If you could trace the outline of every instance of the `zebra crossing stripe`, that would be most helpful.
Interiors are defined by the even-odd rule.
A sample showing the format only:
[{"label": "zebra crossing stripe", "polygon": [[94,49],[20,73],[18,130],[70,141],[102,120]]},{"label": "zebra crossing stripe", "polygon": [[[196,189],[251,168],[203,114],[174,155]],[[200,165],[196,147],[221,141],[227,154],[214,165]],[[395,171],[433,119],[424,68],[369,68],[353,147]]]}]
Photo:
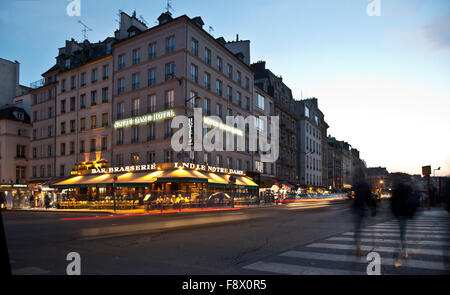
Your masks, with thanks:
[{"label": "zebra crossing stripe", "polygon": [[[426,233],[437,234],[443,234],[448,233],[447,231],[443,230],[420,230],[410,229],[408,226],[407,228],[407,232],[410,233],[421,233],[428,234]],[[367,229],[369,228],[363,228],[362,231],[373,232],[399,232],[399,229],[381,229],[373,228]]]},{"label": "zebra crossing stripe", "polygon": [[244,269],[275,273],[291,275],[365,275],[365,273],[361,272],[345,270],[337,269],[321,268],[281,263],[259,261],[252,264],[245,266]]},{"label": "zebra crossing stripe", "polygon": [[[359,257],[351,255],[347,255],[324,253],[316,252],[294,251],[289,251],[278,255],[280,256],[297,258],[318,260],[338,262],[346,262],[368,264],[366,257]],[[425,269],[434,270],[446,270],[445,264],[441,262],[432,262],[420,260],[407,259],[405,262],[402,261],[404,267]],[[390,258],[385,258],[381,257],[381,265],[389,265],[393,266],[397,260]]]},{"label": "zebra crossing stripe", "polygon": [[[432,226],[414,225],[408,224],[408,226],[415,228],[432,229],[440,229],[445,230],[449,228],[446,226]],[[378,225],[371,225],[367,227],[374,228],[399,228],[399,224],[391,225],[380,224]]]},{"label": "zebra crossing stripe", "polygon": [[[356,250],[355,245],[338,244],[320,243],[314,243],[306,246],[306,247],[317,248],[323,248],[339,250]],[[408,251],[412,254],[430,255],[443,256],[450,256],[450,253],[444,253],[442,250],[428,249],[409,248]],[[398,247],[388,247],[382,246],[378,247],[368,246],[361,246],[361,250],[366,251],[373,251],[382,252],[395,253],[399,251]]]},{"label": "zebra crossing stripe", "polygon": [[[440,246],[450,246],[450,242],[440,241],[415,240],[414,241],[408,240],[407,239],[407,244],[421,245]],[[364,239],[360,239],[361,242],[366,243],[400,243],[400,240],[386,239],[366,239],[362,238]],[[354,242],[355,240],[354,238],[348,237],[332,237],[325,240],[328,241],[343,241]]]},{"label": "zebra crossing stripe", "polygon": [[[407,234],[407,237],[410,238],[422,238],[420,239],[427,238],[445,239],[449,239],[447,235],[441,235],[421,234]],[[378,237],[398,237],[399,235],[399,233],[389,233],[361,232],[361,235],[375,235]],[[354,232],[348,232],[343,234],[344,235],[349,235],[353,236],[354,234]]]}]

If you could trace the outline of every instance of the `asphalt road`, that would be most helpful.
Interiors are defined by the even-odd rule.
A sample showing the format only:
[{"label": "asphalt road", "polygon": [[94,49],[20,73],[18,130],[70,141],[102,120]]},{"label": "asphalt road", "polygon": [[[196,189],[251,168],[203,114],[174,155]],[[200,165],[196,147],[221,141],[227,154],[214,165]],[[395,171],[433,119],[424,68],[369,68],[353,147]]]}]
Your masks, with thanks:
[{"label": "asphalt road", "polygon": [[[343,269],[350,272],[366,268],[361,261],[347,261],[341,257],[351,257],[352,248],[353,215],[350,207],[351,201],[337,201],[332,203],[327,202],[287,204],[274,207],[243,209],[233,211],[114,217],[83,213],[2,212],[13,274],[66,274],[68,252],[78,252],[81,258],[81,274],[180,274],[184,275],[209,274],[321,274],[331,270],[331,274],[342,274]],[[381,228],[392,226],[392,220],[387,201],[379,203],[377,216],[373,218],[367,226],[381,224]],[[438,237],[431,242],[433,249],[442,249],[432,243],[448,244],[448,237]],[[427,274],[443,273],[442,266],[428,265]],[[443,214],[428,216],[435,222],[443,220]],[[433,261],[442,262],[442,257],[432,251],[433,256]],[[416,274],[424,269],[410,268],[406,273]],[[387,267],[382,270],[387,273],[392,272],[391,268]],[[379,249],[388,253],[393,249]],[[315,253],[322,253],[321,256],[313,257]],[[368,247],[364,253],[372,251]]]}]

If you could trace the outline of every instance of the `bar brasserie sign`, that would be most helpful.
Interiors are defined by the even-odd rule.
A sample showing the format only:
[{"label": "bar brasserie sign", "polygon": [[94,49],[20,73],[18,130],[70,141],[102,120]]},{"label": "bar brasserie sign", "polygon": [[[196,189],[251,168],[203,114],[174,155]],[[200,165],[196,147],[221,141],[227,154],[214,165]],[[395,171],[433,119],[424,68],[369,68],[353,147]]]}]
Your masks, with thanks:
[{"label": "bar brasserie sign", "polygon": [[146,171],[153,171],[158,169],[162,170],[179,169],[185,169],[194,170],[213,173],[219,173],[239,175],[244,175],[244,171],[220,167],[201,164],[188,163],[184,163],[174,162],[176,163],[165,164],[161,164],[159,167],[155,162],[154,164],[138,165],[124,166],[104,168],[99,168],[91,169],[91,174],[101,174],[120,173],[124,173]]}]

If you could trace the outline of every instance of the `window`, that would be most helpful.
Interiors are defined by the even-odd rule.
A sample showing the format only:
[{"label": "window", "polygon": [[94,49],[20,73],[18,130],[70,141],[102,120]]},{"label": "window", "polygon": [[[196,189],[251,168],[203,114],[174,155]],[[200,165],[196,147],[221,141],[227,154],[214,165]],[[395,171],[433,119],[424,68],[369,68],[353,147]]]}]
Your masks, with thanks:
[{"label": "window", "polygon": [[65,122],[61,122],[61,129],[60,133],[63,134],[67,133],[66,132],[66,126]]},{"label": "window", "polygon": [[264,109],[265,103],[265,97],[261,95],[258,92],[257,95],[257,99],[256,104],[259,109],[264,110],[265,108]]},{"label": "window", "polygon": [[45,177],[45,167],[46,166],[42,165],[40,167],[40,177]]},{"label": "window", "polygon": [[37,138],[37,129],[33,129],[33,140],[36,140]]},{"label": "window", "polygon": [[35,147],[33,147],[32,151],[32,155],[33,159],[36,159],[37,157],[37,148]]},{"label": "window", "polygon": [[102,116],[102,127],[107,127],[108,125],[108,113],[103,113]]},{"label": "window", "polygon": [[211,90],[211,76],[210,74],[205,72],[204,75],[204,87],[209,90]]},{"label": "window", "polygon": [[221,117],[222,117],[222,106],[220,104],[216,104],[216,116]]},{"label": "window", "polygon": [[141,52],[140,49],[136,49],[134,50],[133,51],[133,65],[140,63],[141,56]]},{"label": "window", "polygon": [[93,106],[97,105],[97,91],[92,91],[91,94],[91,106]]},{"label": "window", "polygon": [[208,164],[210,161],[210,154],[205,152],[204,155],[204,164]]},{"label": "window", "polygon": [[166,38],[166,53],[172,53],[174,51],[175,47],[175,40],[174,36],[173,36]]},{"label": "window", "polygon": [[65,166],[61,164],[60,167],[60,175],[61,177],[65,176]]},{"label": "window", "polygon": [[96,139],[94,138],[92,139],[90,139],[90,152],[95,152],[96,150]]},{"label": "window", "polygon": [[101,149],[102,151],[107,150],[107,138],[108,137],[104,136],[102,137],[101,138]]},{"label": "window", "polygon": [[155,139],[155,124],[153,123],[149,124],[148,125],[148,134],[147,141],[151,141]]},{"label": "window", "polygon": [[165,107],[166,109],[175,107],[174,106],[174,90],[170,90],[165,92]]},{"label": "window", "polygon": [[52,126],[48,126],[48,137],[52,137],[53,136],[52,131]]},{"label": "window", "polygon": [[222,59],[219,57],[217,57],[216,63],[216,67],[219,72],[222,72]]},{"label": "window", "polygon": [[98,78],[97,71],[97,69],[93,69],[91,75],[91,82],[93,83],[97,82]]},{"label": "window", "polygon": [[149,95],[147,98],[147,111],[148,113],[152,113],[156,112],[156,96],[154,95]]},{"label": "window", "polygon": [[227,67],[227,74],[229,79],[233,79],[233,69],[232,65],[228,64]]},{"label": "window", "polygon": [[309,108],[305,106],[305,116],[309,118],[310,117]]},{"label": "window", "polygon": [[64,78],[61,83],[61,92],[65,92],[66,90],[66,81]]},{"label": "window", "polygon": [[241,84],[242,81],[241,80],[242,77],[241,72],[237,71],[237,82],[240,86]]},{"label": "window", "polygon": [[117,145],[122,145],[124,142],[124,132],[122,131],[125,131],[121,128],[122,129],[118,129],[117,135],[118,135],[117,141]]},{"label": "window", "polygon": [[140,88],[140,74],[138,73],[132,75],[132,89],[135,90]]},{"label": "window", "polygon": [[70,133],[74,133],[75,131],[75,120],[71,120],[70,123]]},{"label": "window", "polygon": [[174,63],[168,63],[170,64],[166,64],[165,69],[165,79],[166,81],[170,80],[174,78]]},{"label": "window", "polygon": [[48,157],[52,157],[53,153],[52,152],[52,145],[48,145],[47,148],[47,155]]},{"label": "window", "polygon": [[120,78],[118,81],[118,94],[125,92],[125,80],[124,78]]},{"label": "window", "polygon": [[96,115],[92,115],[91,118],[91,129],[95,129],[97,128],[97,124]]},{"label": "window", "polygon": [[205,53],[204,58],[206,63],[210,65],[211,65],[211,51],[207,48],[205,48]]},{"label": "window", "polygon": [[209,116],[211,112],[210,109],[210,100],[206,98],[203,101],[203,113],[208,116]]},{"label": "window", "polygon": [[242,104],[241,93],[239,92],[236,93],[237,104],[240,106],[242,106]]},{"label": "window", "polygon": [[16,148],[16,157],[19,158],[26,158],[25,153],[26,146],[24,145],[17,145]]},{"label": "window", "polygon": [[70,153],[71,155],[75,153],[75,142],[71,141],[73,142],[70,142]]},{"label": "window", "polygon": [[156,69],[150,69],[148,72],[148,86],[151,86],[156,84]]},{"label": "window", "polygon": [[215,164],[218,166],[222,166],[222,156],[220,155],[216,155],[216,160]]},{"label": "window", "polygon": [[71,97],[70,100],[70,111],[74,111],[75,109],[75,97]]},{"label": "window", "polygon": [[65,155],[66,151],[66,147],[65,143],[61,143],[60,146],[60,155],[63,156]]},{"label": "window", "polygon": [[193,82],[198,83],[198,68],[197,66],[192,64],[191,67],[190,77]]},{"label": "window", "polygon": [[133,126],[132,129],[132,143],[138,143],[139,141],[139,126]]},{"label": "window", "polygon": [[157,57],[157,44],[155,43],[153,43],[149,45],[149,59],[153,59]]},{"label": "window", "polygon": [[65,113],[66,111],[66,100],[62,100],[61,103],[61,113]]},{"label": "window", "polygon": [[109,65],[105,65],[104,67],[103,65],[103,80],[105,80],[109,78]]},{"label": "window", "polygon": [[86,128],[85,123],[85,118],[81,118],[80,121],[80,131],[85,131]]},{"label": "window", "polygon": [[231,157],[227,157],[226,168],[232,168],[232,158]]},{"label": "window", "polygon": [[250,90],[250,80],[247,76],[245,79],[245,88],[248,90]]},{"label": "window", "polygon": [[232,101],[232,87],[228,86],[227,89],[227,99],[230,101]]},{"label": "window", "polygon": [[81,86],[85,86],[86,84],[86,73],[82,73],[81,76]]},{"label": "window", "polygon": [[191,51],[193,55],[198,56],[198,41],[194,39],[192,39],[191,44]]},{"label": "window", "polygon": [[189,97],[190,101],[189,99],[189,105],[190,103],[189,107],[194,108],[197,106],[196,101],[195,103],[196,98],[199,99],[198,94],[197,92],[191,91],[190,92]]},{"label": "window", "polygon": [[171,126],[172,120],[166,120],[164,121],[165,131],[165,138],[168,138],[172,136],[173,135],[173,131]]},{"label": "window", "polygon": [[107,103],[108,101],[108,88],[103,88],[102,91],[102,103]]},{"label": "window", "polygon": [[51,165],[47,165],[47,177],[51,177],[52,175],[52,166]]},{"label": "window", "polygon": [[116,157],[115,161],[117,166],[122,166],[124,165],[123,154],[117,154]]},{"label": "window", "polygon": [[138,165],[139,163],[139,153],[131,153],[130,156],[130,164],[133,165]]},{"label": "window", "polygon": [[83,93],[80,97],[80,109],[82,109],[86,107],[86,95],[84,94]]},{"label": "window", "polygon": [[156,162],[155,152],[152,151],[148,151],[147,154],[147,164],[151,164]]},{"label": "window", "polygon": [[126,64],[125,55],[120,55],[119,58],[118,68],[119,70],[125,68]]},{"label": "window", "polygon": [[136,98],[132,100],[132,116],[136,116],[140,114],[139,113],[140,102],[139,98]]},{"label": "window", "polygon": [[54,108],[50,107],[48,109],[48,118],[52,118],[53,116],[53,109]]},{"label": "window", "polygon": [[246,97],[246,108],[249,112],[250,110],[250,101],[249,97]]},{"label": "window", "polygon": [[125,103],[121,102],[117,104],[117,119],[122,119],[124,116],[124,104]]},{"label": "window", "polygon": [[174,158],[173,155],[173,151],[171,150],[165,150],[164,153],[164,161],[167,163],[173,162]]},{"label": "window", "polygon": [[217,95],[222,96],[222,82],[220,80],[216,80],[216,91]]},{"label": "window", "polygon": [[76,78],[77,77],[73,76],[71,78],[71,88],[72,90],[75,89],[76,85]]}]

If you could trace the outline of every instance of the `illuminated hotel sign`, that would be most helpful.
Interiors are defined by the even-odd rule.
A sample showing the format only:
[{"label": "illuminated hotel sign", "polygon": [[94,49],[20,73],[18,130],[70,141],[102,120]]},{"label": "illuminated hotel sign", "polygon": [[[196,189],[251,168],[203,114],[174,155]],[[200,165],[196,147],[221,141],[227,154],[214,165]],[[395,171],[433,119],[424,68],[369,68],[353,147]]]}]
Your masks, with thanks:
[{"label": "illuminated hotel sign", "polygon": [[114,122],[114,128],[122,128],[140,124],[145,124],[147,123],[175,117],[175,111],[173,110],[167,110],[161,112],[149,114],[141,116],[121,120]]},{"label": "illuminated hotel sign", "polygon": [[162,165],[152,164],[141,165],[125,166],[117,167],[101,168],[91,169],[91,174],[100,174],[123,173],[135,172],[146,171],[162,170],[179,169],[185,169],[194,170],[213,173],[218,173],[240,175],[244,175],[244,171],[206,165],[200,164],[186,163],[182,163],[174,162],[176,163],[160,164]]},{"label": "illuminated hotel sign", "polygon": [[178,162],[174,163],[174,168],[184,169],[188,169],[202,171],[216,173],[232,174],[239,175],[244,175],[244,171],[240,170],[236,170],[227,168],[219,167],[212,166],[199,164],[189,163],[176,163]]},{"label": "illuminated hotel sign", "polygon": [[243,131],[234,127],[231,126],[223,123],[219,121],[212,119],[208,117],[203,117],[203,123],[210,126],[221,129],[222,130],[226,132],[240,136],[243,136]]}]

